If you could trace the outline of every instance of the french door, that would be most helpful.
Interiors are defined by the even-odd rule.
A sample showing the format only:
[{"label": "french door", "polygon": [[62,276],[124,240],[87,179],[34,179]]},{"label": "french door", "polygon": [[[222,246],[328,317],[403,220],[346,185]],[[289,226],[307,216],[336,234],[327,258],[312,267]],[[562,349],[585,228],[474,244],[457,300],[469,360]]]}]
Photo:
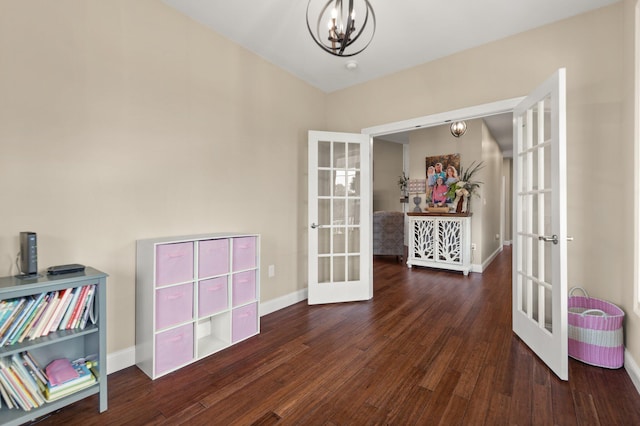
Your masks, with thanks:
[{"label": "french door", "polygon": [[568,380],[567,289],[566,173],[566,69],[560,69],[522,101],[514,110],[514,212],[513,295],[512,308],[513,330],[550,368],[562,380]]},{"label": "french door", "polygon": [[309,131],[308,192],[309,196],[308,219],[309,232],[308,245],[308,304],[315,304],[367,300],[373,297],[371,241],[371,165],[371,140],[370,135]]}]

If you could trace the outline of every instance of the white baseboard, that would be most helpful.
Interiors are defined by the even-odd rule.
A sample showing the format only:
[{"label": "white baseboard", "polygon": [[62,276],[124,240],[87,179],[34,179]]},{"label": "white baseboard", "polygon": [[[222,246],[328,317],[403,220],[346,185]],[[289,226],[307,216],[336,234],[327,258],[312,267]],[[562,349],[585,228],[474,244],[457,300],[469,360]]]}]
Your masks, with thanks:
[{"label": "white baseboard", "polygon": [[[307,299],[307,289],[304,289],[260,304],[259,308],[260,316],[263,316],[274,312]],[[107,374],[110,374],[131,366],[135,365],[135,346],[113,353],[107,354]]]},{"label": "white baseboard", "polygon": [[472,264],[471,267],[471,272],[482,273],[495,258],[503,251],[503,246],[499,246],[482,264]]},{"label": "white baseboard", "polygon": [[510,246],[512,245],[512,241],[510,240],[505,240],[504,242],[503,240],[503,245]]},{"label": "white baseboard", "polygon": [[274,299],[261,303],[259,308],[260,316],[264,316],[297,303],[304,300],[308,299],[308,293],[306,288],[296,292]]},{"label": "white baseboard", "polygon": [[107,354],[107,374],[110,374],[128,367],[135,365],[135,346],[113,353]]},{"label": "white baseboard", "polygon": [[625,348],[625,354],[624,367],[631,379],[639,394],[640,392],[640,369],[635,361],[629,352]]}]

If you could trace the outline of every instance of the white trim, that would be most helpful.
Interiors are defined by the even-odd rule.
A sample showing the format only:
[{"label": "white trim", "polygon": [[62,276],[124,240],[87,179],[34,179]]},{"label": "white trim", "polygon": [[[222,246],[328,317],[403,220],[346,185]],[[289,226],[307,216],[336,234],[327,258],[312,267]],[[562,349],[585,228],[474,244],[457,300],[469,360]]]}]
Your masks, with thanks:
[{"label": "white trim", "polygon": [[307,299],[308,295],[307,289],[305,288],[293,293],[288,294],[265,302],[261,302],[259,310],[261,317],[277,311]]},{"label": "white trim", "polygon": [[470,270],[471,272],[482,273],[498,255],[500,253],[503,251],[503,246],[499,246],[482,264],[472,264]]},{"label": "white trim", "polygon": [[512,245],[512,240],[508,240],[504,241],[503,245],[510,246]]},{"label": "white trim", "polygon": [[462,120],[468,120],[499,114],[512,112],[515,107],[525,98],[519,97],[460,109],[446,112],[438,113],[411,119],[380,125],[362,129],[361,133],[368,134],[374,137],[389,134],[429,127],[441,125],[447,122]]},{"label": "white trim", "polygon": [[629,351],[625,349],[625,354],[624,367],[639,394],[640,394],[640,369]]},{"label": "white trim", "polygon": [[135,365],[135,346],[116,352],[107,354],[107,375],[129,367]]}]

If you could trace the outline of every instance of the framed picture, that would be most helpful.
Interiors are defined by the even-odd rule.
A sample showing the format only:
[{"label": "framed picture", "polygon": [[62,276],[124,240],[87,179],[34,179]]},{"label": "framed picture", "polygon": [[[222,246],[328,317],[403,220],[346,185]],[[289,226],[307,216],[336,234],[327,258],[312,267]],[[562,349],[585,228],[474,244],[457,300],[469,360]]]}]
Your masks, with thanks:
[{"label": "framed picture", "polygon": [[426,157],[427,198],[427,201],[435,204],[443,204],[450,201],[445,197],[449,185],[458,181],[458,172],[460,168],[460,154],[451,154]]}]

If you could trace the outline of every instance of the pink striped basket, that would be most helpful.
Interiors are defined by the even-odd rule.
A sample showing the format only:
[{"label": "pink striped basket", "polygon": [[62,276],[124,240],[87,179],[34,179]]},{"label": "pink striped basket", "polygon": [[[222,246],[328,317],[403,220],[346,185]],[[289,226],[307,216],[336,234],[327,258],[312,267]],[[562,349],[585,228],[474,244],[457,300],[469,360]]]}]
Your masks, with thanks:
[{"label": "pink striped basket", "polygon": [[[574,287],[569,291],[568,306],[568,352],[571,357],[591,365],[613,369],[622,367],[624,363],[623,325],[624,313],[618,306],[606,301],[589,297],[586,291],[579,287]],[[573,296],[574,290],[581,290],[585,296]]]}]

